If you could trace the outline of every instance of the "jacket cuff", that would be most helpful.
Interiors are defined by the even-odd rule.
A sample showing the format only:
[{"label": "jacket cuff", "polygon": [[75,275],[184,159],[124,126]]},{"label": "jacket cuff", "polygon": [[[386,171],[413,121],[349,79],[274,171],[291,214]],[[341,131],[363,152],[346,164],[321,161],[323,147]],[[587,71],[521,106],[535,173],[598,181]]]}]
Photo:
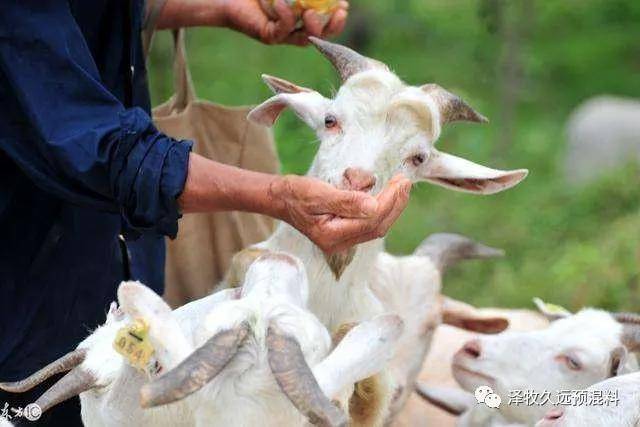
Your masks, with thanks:
[{"label": "jacket cuff", "polygon": [[136,238],[142,232],[153,232],[175,238],[178,230],[178,220],[181,216],[178,205],[177,199],[183,191],[187,176],[189,155],[193,145],[192,141],[178,141],[157,131],[148,115],[141,108],[131,108],[120,113],[121,134],[119,143],[113,156],[110,181],[113,193],[121,208],[121,213],[124,220],[123,232],[127,238]]}]

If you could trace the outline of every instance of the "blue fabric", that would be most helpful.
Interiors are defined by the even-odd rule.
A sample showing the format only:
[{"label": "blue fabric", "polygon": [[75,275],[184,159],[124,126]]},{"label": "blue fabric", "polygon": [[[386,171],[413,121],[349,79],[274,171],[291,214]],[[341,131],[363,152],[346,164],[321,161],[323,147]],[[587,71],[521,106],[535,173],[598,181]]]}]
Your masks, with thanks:
[{"label": "blue fabric", "polygon": [[3,0],[0,16],[0,231],[0,380],[14,380],[28,374],[75,347],[94,328],[101,323],[125,271],[118,236],[122,232],[127,238],[133,276],[161,293],[163,289],[164,236],[176,236],[179,214],[176,199],[184,187],[191,143],[174,140],[156,131],[149,116],[149,95],[140,39],[143,0]]}]

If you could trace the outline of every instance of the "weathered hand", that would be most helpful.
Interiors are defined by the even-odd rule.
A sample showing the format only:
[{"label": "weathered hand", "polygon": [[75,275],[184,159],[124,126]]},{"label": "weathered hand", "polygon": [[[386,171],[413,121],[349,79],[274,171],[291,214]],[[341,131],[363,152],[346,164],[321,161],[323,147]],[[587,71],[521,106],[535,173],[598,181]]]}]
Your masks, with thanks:
[{"label": "weathered hand", "polygon": [[262,8],[259,0],[227,0],[224,7],[225,25],[248,35],[268,44],[287,43],[301,45],[308,44],[308,36],[325,37],[338,34],[343,30],[347,18],[349,5],[347,1],[341,1],[338,7],[326,24],[316,11],[310,10],[305,11],[302,17],[304,25],[300,30],[296,30],[297,18],[284,0],[276,0],[274,6],[276,18],[270,17]]},{"label": "weathered hand", "polygon": [[326,253],[330,254],[345,250],[359,243],[383,237],[407,205],[412,182],[401,175],[397,175],[392,179],[384,190],[376,197],[360,192],[339,190],[323,182],[310,178],[294,176],[286,176],[273,182],[270,187],[270,197],[278,207],[277,216],[297,229],[304,234]]}]

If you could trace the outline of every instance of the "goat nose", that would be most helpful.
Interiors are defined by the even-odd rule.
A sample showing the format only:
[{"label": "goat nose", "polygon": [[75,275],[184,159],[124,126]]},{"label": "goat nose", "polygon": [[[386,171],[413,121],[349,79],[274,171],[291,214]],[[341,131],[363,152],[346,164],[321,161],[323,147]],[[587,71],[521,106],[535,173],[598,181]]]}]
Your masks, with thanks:
[{"label": "goat nose", "polygon": [[554,421],[559,419],[563,416],[564,412],[562,409],[553,409],[551,410],[545,414],[544,419],[550,421]]},{"label": "goat nose", "polygon": [[481,348],[480,341],[476,339],[474,340],[469,341],[463,345],[462,352],[463,350],[464,354],[474,359],[476,359],[480,357],[481,353]]},{"label": "goat nose", "polygon": [[362,169],[358,168],[349,168],[345,170],[343,177],[343,184],[346,189],[356,191],[361,191],[366,192],[372,189],[376,182],[376,178],[372,173]]}]

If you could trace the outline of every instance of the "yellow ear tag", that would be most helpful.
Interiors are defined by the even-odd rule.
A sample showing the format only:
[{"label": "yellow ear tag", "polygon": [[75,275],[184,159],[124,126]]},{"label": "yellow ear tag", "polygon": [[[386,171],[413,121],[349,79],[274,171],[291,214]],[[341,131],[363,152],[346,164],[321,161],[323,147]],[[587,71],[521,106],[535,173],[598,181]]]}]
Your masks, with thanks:
[{"label": "yellow ear tag", "polygon": [[153,347],[149,340],[148,334],[149,330],[148,324],[143,319],[136,319],[134,322],[120,329],[117,333],[113,345],[114,349],[126,359],[131,366],[144,371],[148,368],[150,361],[154,353]]},{"label": "yellow ear tag", "polygon": [[534,298],[534,303],[539,307],[541,311],[551,314],[569,315],[572,313],[562,306],[550,303],[544,301],[539,298]]}]

